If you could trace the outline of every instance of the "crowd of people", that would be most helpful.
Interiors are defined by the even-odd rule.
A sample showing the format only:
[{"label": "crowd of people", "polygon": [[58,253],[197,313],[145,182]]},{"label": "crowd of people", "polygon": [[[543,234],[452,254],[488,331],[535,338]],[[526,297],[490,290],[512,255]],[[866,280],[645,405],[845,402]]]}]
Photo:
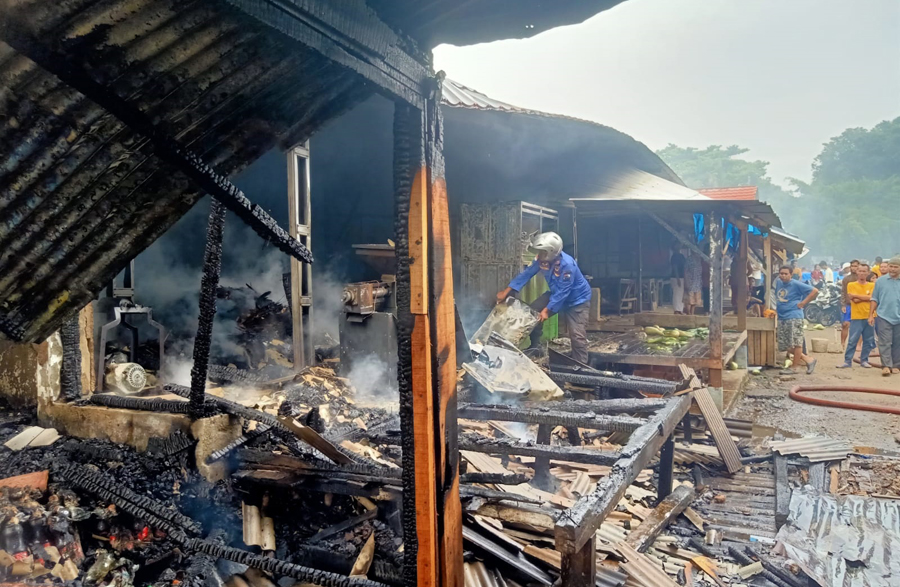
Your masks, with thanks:
[{"label": "crowd of people", "polygon": [[824,261],[809,270],[797,266],[795,262],[781,268],[775,290],[778,317],[777,338],[779,350],[787,352],[792,364],[784,369],[785,374],[794,373],[797,367],[805,365],[807,374],[814,372],[817,361],[806,353],[803,330],[804,308],[818,296],[821,288],[833,283],[841,288],[842,332],[841,340],[845,347],[844,362],[837,368],[852,369],[858,346],[860,353],[858,361],[862,368],[873,368],[869,360],[872,352],[877,346],[884,376],[900,373],[900,254],[886,261],[878,256],[871,265],[865,260],[855,260],[843,264],[839,271],[834,271]]}]

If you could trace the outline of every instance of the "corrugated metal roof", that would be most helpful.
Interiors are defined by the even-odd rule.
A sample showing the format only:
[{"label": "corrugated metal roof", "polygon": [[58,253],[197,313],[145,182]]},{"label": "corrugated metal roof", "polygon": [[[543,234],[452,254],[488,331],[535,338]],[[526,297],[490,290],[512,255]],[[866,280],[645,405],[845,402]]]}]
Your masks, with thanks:
[{"label": "corrugated metal roof", "polygon": [[623,542],[617,545],[617,550],[626,560],[620,565],[627,575],[635,580],[641,585],[645,587],[676,587],[679,585],[668,576],[662,569],[654,559],[646,555],[639,553],[626,543]]},{"label": "corrugated metal roof", "polygon": [[[123,123],[7,45],[0,43],[0,151],[3,163],[0,167],[0,322],[8,336],[38,341],[57,328],[62,319],[88,302],[122,267],[183,215],[202,195],[190,180],[157,157],[145,137],[133,133]],[[308,137],[316,128],[372,94],[357,75],[223,4],[211,2],[175,2],[171,0],[127,0],[36,2],[21,0],[6,3],[0,22],[3,32],[29,26],[27,33],[42,49],[60,53],[87,71],[92,80],[151,117],[156,124],[226,176],[239,171],[274,146],[290,146]]]},{"label": "corrugated metal roof", "polygon": [[772,450],[783,455],[799,454],[807,458],[812,462],[819,462],[844,459],[852,450],[851,445],[845,441],[819,437],[807,437],[805,438],[793,439],[769,442]]},{"label": "corrugated metal roof", "polygon": [[758,200],[758,188],[755,186],[741,186],[739,187],[713,188],[698,188],[697,191],[707,197],[719,200],[736,200],[740,201],[749,200]]},{"label": "corrugated metal roof", "polygon": [[479,0],[475,2],[466,2],[459,0],[368,0],[368,4],[373,7],[384,20],[399,30],[407,31],[425,47],[430,48],[442,43],[461,45],[489,42],[501,39],[516,39],[527,38],[556,27],[576,24],[617,5],[624,0],[555,0],[551,3],[544,0]]},{"label": "corrugated metal roof", "polygon": [[900,501],[856,496],[835,496],[820,493],[811,486],[793,490],[787,523],[778,531],[777,540],[787,556],[797,562],[803,570],[821,585],[848,587],[891,587],[900,584],[900,550],[896,549],[900,541]]}]

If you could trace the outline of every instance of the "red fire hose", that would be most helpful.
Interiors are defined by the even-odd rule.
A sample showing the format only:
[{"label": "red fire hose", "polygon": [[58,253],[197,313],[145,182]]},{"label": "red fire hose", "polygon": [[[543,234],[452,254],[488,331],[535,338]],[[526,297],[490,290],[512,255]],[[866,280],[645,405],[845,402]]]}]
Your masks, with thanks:
[{"label": "red fire hose", "polygon": [[811,392],[842,392],[865,393],[900,397],[900,391],[871,388],[835,386],[798,386],[793,387],[788,394],[791,399],[799,402],[829,407],[885,413],[900,415],[900,408],[896,408],[870,404],[847,402],[808,397],[800,394]]}]

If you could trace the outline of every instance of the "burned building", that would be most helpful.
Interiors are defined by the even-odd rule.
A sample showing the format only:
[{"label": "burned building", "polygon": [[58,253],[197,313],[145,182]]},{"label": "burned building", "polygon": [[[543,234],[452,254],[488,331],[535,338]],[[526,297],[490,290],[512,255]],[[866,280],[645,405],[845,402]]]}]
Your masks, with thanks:
[{"label": "burned building", "polygon": [[[463,374],[504,367],[489,354],[498,349],[521,362],[522,352],[501,337],[489,337],[480,352],[466,345],[454,292],[474,283],[461,273],[466,206],[516,206],[552,220],[573,247],[577,244],[578,198],[592,198],[637,176],[683,188],[677,176],[645,146],[618,131],[592,123],[516,108],[444,79],[431,65],[430,49],[440,42],[471,43],[526,36],[584,20],[618,1],[502,3],[285,0],[68,0],[57,3],[5,0],[0,13],[0,84],[3,110],[0,218],[0,368],[7,396],[37,410],[4,412],[3,547],[2,572],[29,581],[228,585],[464,585],[488,577],[503,584],[622,585],[635,576],[659,528],[643,506],[631,515],[619,504],[628,491],[680,512],[695,494],[674,487],[675,431],[696,396],[731,474],[742,458],[696,374],[686,365],[681,377],[665,380],[565,363],[547,373],[526,359],[522,370],[536,372],[563,401],[539,406],[522,397],[507,407],[480,401],[491,387]],[[333,367],[354,358],[315,348],[316,314],[328,302],[339,302],[347,329],[359,323],[388,334],[359,344],[356,355],[388,351],[397,405],[372,405]],[[167,293],[182,256],[193,257],[196,310],[184,382],[170,380],[172,318],[150,292]],[[231,252],[278,253],[274,282],[228,282]],[[615,569],[598,565],[598,536],[634,523],[633,541],[614,543]],[[214,346],[225,318],[248,336],[235,359]],[[315,291],[331,269],[342,288],[331,298]],[[533,441],[516,435],[520,427],[537,429]]]}]

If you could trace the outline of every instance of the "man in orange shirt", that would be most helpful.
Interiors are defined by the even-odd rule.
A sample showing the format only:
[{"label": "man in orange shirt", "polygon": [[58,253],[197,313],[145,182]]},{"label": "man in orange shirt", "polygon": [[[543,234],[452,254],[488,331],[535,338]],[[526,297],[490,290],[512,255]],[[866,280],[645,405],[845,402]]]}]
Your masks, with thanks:
[{"label": "man in orange shirt", "polygon": [[860,262],[856,275],[858,280],[847,284],[847,294],[851,303],[851,316],[848,341],[845,353],[845,362],[837,368],[851,368],[858,341],[862,338],[862,347],[860,357],[860,363],[863,368],[872,368],[868,361],[870,353],[875,347],[874,327],[869,322],[871,296],[876,283],[868,281],[870,271],[868,265]]}]

